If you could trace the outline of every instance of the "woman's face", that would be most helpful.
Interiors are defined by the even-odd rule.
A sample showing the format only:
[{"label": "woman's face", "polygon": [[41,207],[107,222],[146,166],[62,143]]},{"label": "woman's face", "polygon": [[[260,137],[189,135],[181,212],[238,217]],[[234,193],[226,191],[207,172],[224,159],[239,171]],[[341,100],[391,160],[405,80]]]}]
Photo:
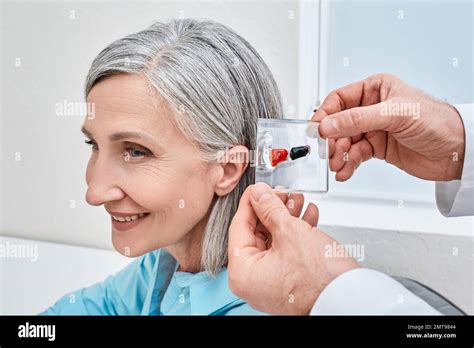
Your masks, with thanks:
[{"label": "woman's face", "polygon": [[87,168],[86,179],[88,187],[86,199],[89,204],[97,206],[103,204],[108,213],[120,217],[147,214],[133,222],[116,222],[112,216],[112,243],[117,251],[127,256],[138,256],[150,251],[176,243],[197,226],[199,222],[205,219],[215,193],[214,187],[218,171],[214,170],[215,166],[209,164],[200,159],[199,152],[172,123],[172,112],[160,99],[142,76],[121,74],[108,77],[98,82],[89,93],[87,102],[95,104],[95,115],[86,117],[83,129],[87,137],[91,140],[92,152]]}]

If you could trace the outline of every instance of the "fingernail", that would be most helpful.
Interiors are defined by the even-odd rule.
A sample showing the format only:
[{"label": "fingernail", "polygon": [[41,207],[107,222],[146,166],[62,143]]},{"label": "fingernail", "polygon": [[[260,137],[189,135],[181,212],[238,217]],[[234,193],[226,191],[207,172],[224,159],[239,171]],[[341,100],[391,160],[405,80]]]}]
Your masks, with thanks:
[{"label": "fingernail", "polygon": [[321,128],[325,135],[332,135],[337,133],[338,129],[338,125],[337,121],[335,117],[327,117],[321,121]]},{"label": "fingernail", "polygon": [[262,183],[256,183],[253,188],[251,196],[254,201],[259,203],[262,202],[267,199],[271,196],[269,187]]},{"label": "fingernail", "polygon": [[306,130],[306,134],[309,138],[313,138],[314,139],[319,137],[319,124],[315,122],[309,122]]}]

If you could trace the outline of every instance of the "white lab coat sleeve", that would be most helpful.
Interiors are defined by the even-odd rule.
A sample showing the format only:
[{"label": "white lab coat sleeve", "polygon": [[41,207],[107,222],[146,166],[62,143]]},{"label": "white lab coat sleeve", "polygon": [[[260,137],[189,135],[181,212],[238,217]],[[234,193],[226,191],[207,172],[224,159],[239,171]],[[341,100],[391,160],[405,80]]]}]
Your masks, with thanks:
[{"label": "white lab coat sleeve", "polygon": [[441,314],[394,279],[380,272],[374,270],[362,268],[358,268],[346,272],[340,275],[327,285],[321,293],[315,303],[310,314],[313,315],[439,315]]},{"label": "white lab coat sleeve", "polygon": [[445,216],[449,217],[474,215],[474,104],[464,104],[455,106],[461,116],[464,125],[465,133],[465,148],[464,161],[461,180],[455,180],[447,182],[436,182],[436,200],[439,211]]}]

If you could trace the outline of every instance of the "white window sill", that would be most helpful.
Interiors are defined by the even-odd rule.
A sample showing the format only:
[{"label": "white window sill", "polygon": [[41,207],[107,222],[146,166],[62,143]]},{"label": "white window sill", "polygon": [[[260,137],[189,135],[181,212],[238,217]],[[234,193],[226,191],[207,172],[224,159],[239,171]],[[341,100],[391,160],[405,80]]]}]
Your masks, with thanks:
[{"label": "white window sill", "polygon": [[405,193],[400,201],[400,195],[383,193],[384,195],[352,193],[331,192],[320,195],[306,195],[306,203],[311,201],[318,205],[320,212],[319,226],[335,226],[365,228],[420,233],[440,234],[454,236],[473,237],[474,217],[465,217],[447,218],[438,211],[435,200],[434,193],[432,200],[418,197],[409,197]]}]

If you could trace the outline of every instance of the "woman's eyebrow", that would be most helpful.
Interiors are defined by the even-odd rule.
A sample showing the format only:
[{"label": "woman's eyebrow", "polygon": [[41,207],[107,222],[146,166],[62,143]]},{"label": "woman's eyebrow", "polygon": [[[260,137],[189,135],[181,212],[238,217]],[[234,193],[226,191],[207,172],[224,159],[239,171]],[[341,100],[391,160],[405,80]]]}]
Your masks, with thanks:
[{"label": "woman's eyebrow", "polygon": [[[109,135],[109,140],[112,142],[124,139],[143,139],[148,141],[159,146],[159,145],[153,137],[145,133],[138,132],[132,131],[128,131],[124,132],[120,132]],[[89,131],[83,126],[81,129],[82,133],[91,139],[93,138],[92,133]]]}]

